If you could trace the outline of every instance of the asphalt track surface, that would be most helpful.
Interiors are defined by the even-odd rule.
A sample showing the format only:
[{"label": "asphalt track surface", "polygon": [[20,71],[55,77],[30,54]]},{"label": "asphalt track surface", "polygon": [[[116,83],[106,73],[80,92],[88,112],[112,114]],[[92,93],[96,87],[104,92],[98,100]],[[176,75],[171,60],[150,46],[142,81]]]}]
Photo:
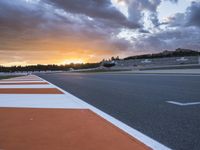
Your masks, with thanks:
[{"label": "asphalt track surface", "polygon": [[94,106],[98,108],[148,136],[175,150],[200,150],[200,105],[194,105],[182,106],[169,103],[165,101],[174,101],[182,103],[200,102],[200,76],[190,75],[154,74],[134,74],[94,73],[89,74],[79,73],[59,73],[55,74],[39,74],[39,76],[45,79]]}]

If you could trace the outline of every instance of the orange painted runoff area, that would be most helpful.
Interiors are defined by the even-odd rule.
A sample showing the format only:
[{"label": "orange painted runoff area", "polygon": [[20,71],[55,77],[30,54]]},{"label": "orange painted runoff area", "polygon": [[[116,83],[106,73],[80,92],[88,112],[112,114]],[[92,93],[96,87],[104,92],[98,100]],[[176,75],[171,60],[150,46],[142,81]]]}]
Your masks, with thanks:
[{"label": "orange painted runoff area", "polygon": [[56,88],[0,88],[0,94],[64,94],[64,93]]},{"label": "orange painted runoff area", "polygon": [[50,109],[28,108],[0,108],[0,149],[11,150],[149,150],[150,148],[145,145],[105,120],[91,111],[87,109]]}]

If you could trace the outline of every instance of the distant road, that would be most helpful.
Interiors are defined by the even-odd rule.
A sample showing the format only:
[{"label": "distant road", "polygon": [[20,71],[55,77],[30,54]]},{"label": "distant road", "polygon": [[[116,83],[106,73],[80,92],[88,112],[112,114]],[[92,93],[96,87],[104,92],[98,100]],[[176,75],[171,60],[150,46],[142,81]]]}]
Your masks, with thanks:
[{"label": "distant road", "polygon": [[[55,74],[40,74],[38,75],[80,98],[85,101],[93,105],[116,118],[147,135],[167,146],[173,149],[180,150],[200,150],[200,104],[199,106],[200,98],[200,76],[187,75],[153,74],[117,74],[101,73],[97,74],[67,73],[59,73]],[[168,101],[172,101],[172,103],[166,102]],[[193,105],[186,105],[191,104]]]}]

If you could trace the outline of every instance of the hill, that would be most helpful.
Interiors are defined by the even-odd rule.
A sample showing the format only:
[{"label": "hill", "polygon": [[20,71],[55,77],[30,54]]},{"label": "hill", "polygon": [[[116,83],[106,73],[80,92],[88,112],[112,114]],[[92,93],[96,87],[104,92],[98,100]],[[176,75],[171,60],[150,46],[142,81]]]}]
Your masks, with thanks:
[{"label": "hill", "polygon": [[187,49],[177,48],[179,49],[177,49],[174,51],[170,51],[166,50],[160,53],[151,54],[147,54],[141,55],[131,56],[124,58],[124,60],[135,59],[145,59],[156,58],[171,57],[177,57],[192,56],[196,56],[200,55],[200,52],[198,51]]}]

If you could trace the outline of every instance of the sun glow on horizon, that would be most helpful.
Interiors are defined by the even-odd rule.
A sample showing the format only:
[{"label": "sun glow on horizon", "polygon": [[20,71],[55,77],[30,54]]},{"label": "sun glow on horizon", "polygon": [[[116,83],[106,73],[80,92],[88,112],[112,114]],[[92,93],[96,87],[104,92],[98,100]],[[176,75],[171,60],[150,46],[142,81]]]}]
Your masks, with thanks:
[{"label": "sun glow on horizon", "polygon": [[[6,63],[2,63],[1,66],[9,67],[16,66],[23,66],[36,65],[41,64],[46,65],[51,64],[53,63],[32,63],[34,64],[30,63],[29,63],[25,61],[21,62],[20,61],[18,62],[12,62]],[[57,65],[62,65],[77,64],[83,64],[87,63],[87,62],[81,59],[67,59],[65,60],[60,63],[54,63]]]},{"label": "sun glow on horizon", "polygon": [[17,62],[19,61],[15,62],[2,63],[1,66],[9,67],[14,66],[27,66],[28,65],[26,61],[24,61],[20,62],[22,61]]},{"label": "sun glow on horizon", "polygon": [[65,59],[67,60],[63,60],[65,61],[61,63],[64,64],[73,64],[71,63],[76,64],[82,64],[86,63],[84,60],[80,59]]}]

